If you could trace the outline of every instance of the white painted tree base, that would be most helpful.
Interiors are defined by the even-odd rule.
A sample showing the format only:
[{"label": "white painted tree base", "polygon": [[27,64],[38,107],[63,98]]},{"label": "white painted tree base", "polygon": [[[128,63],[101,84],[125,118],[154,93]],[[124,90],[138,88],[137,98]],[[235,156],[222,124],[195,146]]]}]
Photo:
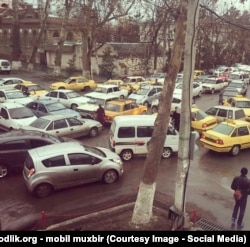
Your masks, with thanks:
[{"label": "white painted tree base", "polygon": [[22,68],[22,66],[21,61],[12,61],[12,65],[10,66],[12,66],[12,70],[17,70],[21,68]]}]

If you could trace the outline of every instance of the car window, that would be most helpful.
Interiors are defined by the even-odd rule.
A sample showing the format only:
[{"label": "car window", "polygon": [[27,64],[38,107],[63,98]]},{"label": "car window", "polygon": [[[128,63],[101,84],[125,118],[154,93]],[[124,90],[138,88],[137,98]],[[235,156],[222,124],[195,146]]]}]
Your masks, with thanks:
[{"label": "car window", "polygon": [[57,98],[57,92],[53,92],[53,91],[49,93],[49,96],[52,97]]},{"label": "car window", "polygon": [[209,109],[205,112],[209,115],[216,116],[218,109],[216,108],[211,108]]},{"label": "car window", "polygon": [[7,110],[2,108],[0,111],[1,111],[0,114],[1,117],[5,119],[9,119],[9,116]]},{"label": "car window", "polygon": [[223,109],[219,109],[217,116],[222,117],[227,117],[227,110]]},{"label": "car window", "polygon": [[6,142],[0,145],[0,149],[1,151],[6,150],[15,150],[19,149],[22,150],[26,150],[27,148],[26,141],[24,140],[16,140],[12,141]]},{"label": "car window", "polygon": [[82,125],[82,122],[75,118],[67,118],[67,119],[69,126],[78,126]]},{"label": "car window", "polygon": [[63,155],[59,155],[59,156],[52,157],[48,159],[43,160],[42,162],[44,166],[48,168],[53,167],[66,166],[66,164],[65,159]]},{"label": "car window", "polygon": [[245,114],[243,110],[239,110],[235,112],[235,119],[238,119],[245,118]]},{"label": "car window", "polygon": [[141,126],[137,127],[137,136],[140,137],[151,137],[153,132],[154,128],[153,126]]},{"label": "car window", "polygon": [[120,127],[118,131],[118,137],[121,138],[126,138],[135,137],[135,127]]},{"label": "car window", "polygon": [[69,160],[71,165],[88,165],[95,164],[100,162],[100,160],[90,155],[82,153],[75,153],[71,154],[68,154]]},{"label": "car window", "polygon": [[38,104],[38,111],[40,111],[46,113],[47,113],[47,111],[46,107],[42,104]]},{"label": "car window", "polygon": [[62,119],[54,121],[54,129],[59,129],[68,127],[67,123],[65,119]]},{"label": "car window", "polygon": [[41,147],[52,143],[44,140],[32,139],[30,141],[29,139],[31,149],[32,148]]},{"label": "car window", "polygon": [[66,97],[65,93],[61,92],[59,92],[59,98],[66,99],[67,99],[67,95]]},{"label": "car window", "polygon": [[244,136],[249,135],[249,132],[247,127],[245,126],[241,126],[243,127],[239,127],[238,130],[238,135],[240,136]]},{"label": "car window", "polygon": [[32,102],[27,105],[28,108],[36,110],[37,109],[37,105],[39,105],[35,102]]}]

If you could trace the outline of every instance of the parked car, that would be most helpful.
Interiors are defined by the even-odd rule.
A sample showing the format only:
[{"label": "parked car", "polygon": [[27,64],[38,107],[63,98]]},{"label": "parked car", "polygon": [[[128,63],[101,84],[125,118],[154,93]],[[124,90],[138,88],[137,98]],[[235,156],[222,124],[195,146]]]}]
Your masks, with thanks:
[{"label": "parked car", "polygon": [[119,89],[123,90],[123,89],[128,91],[128,94],[132,93],[134,89],[133,89],[132,85],[128,83],[123,81],[124,80],[118,79],[111,79],[103,83],[103,85],[115,85],[119,87]]},{"label": "parked car", "polygon": [[15,86],[15,89],[21,90],[25,96],[26,95],[30,96],[34,99],[38,99],[43,95],[49,92],[43,88],[39,85],[35,83],[33,83],[29,81],[25,81]]},{"label": "parked car", "polygon": [[77,185],[101,181],[108,184],[113,183],[124,173],[123,164],[120,157],[115,153],[103,147],[92,147],[73,142],[71,143],[59,143],[44,147],[35,148],[28,151],[28,155],[24,163],[23,176],[28,190],[37,197],[42,198],[50,195],[53,191],[74,186]]},{"label": "parked car", "polygon": [[223,104],[226,106],[228,106],[240,108],[244,110],[245,114],[249,119],[250,115],[250,99],[241,95],[235,95],[237,96],[227,98],[224,102]]},{"label": "parked car", "polygon": [[239,95],[237,88],[228,86],[227,87],[220,91],[219,96],[219,104],[223,105],[226,100],[231,97],[233,97]]},{"label": "parked car", "polygon": [[52,90],[61,89],[66,89],[78,91],[87,91],[95,89],[97,85],[95,81],[87,79],[81,76],[76,76],[74,77],[70,77],[65,80],[66,81],[52,83],[50,86],[51,91]]},{"label": "parked car", "polygon": [[[99,84],[94,91],[98,93],[109,94],[113,94],[111,95],[116,96],[122,99],[126,98],[128,95],[128,90],[124,89],[121,89],[116,85]],[[85,95],[88,97],[88,94]]]},{"label": "parked car", "polygon": [[54,90],[49,92],[41,97],[39,98],[42,99],[52,99],[57,100],[65,106],[65,107],[70,108],[74,110],[80,105],[86,103],[89,99],[88,97],[82,96],[80,94],[73,90],[61,89],[57,89],[59,90]]},{"label": "parked car", "polygon": [[1,134],[0,143],[0,154],[1,158],[0,167],[0,178],[6,177],[8,174],[20,172],[23,170],[23,165],[27,155],[29,149],[52,144],[70,141],[70,142],[77,141],[69,138],[58,138],[54,136],[38,131],[29,131],[18,129],[20,130],[14,130]]},{"label": "parked car", "polygon": [[160,95],[163,89],[163,87],[161,86],[155,85],[148,85],[146,86],[142,86],[141,88],[129,95],[128,99],[134,100],[138,105],[144,105],[148,107],[151,105],[153,100],[159,98]]},{"label": "parked car", "polygon": [[0,73],[5,73],[10,74],[10,73],[12,69],[10,61],[5,59],[0,59]]},{"label": "parked car", "polygon": [[238,71],[240,72],[233,72],[229,74],[228,79],[229,81],[234,80],[239,80],[243,81],[246,85],[249,85],[250,83],[250,77],[249,73],[243,72]]},{"label": "parked car", "polygon": [[[193,87],[192,94],[193,98],[196,97],[201,97],[203,89],[202,88],[201,84],[194,82],[193,83]],[[173,94],[178,94],[182,95],[183,83],[180,83],[176,84]]]},{"label": "parked car", "polygon": [[6,90],[4,89],[1,90],[0,88],[0,103],[6,102],[11,103],[19,103],[23,105],[27,105],[25,104],[32,102],[33,100],[32,98],[28,96],[23,94],[22,91],[15,89]]},{"label": "parked car", "polygon": [[103,126],[97,121],[88,119],[78,119],[74,117],[70,117],[63,115],[48,115],[46,116],[42,116],[38,118],[27,126],[24,126],[23,129],[28,130],[36,130],[40,131],[59,137],[65,137],[76,138],[84,136],[88,136],[93,137],[97,136],[101,131]]},{"label": "parked car", "polygon": [[106,94],[94,92],[90,92],[87,97],[89,98],[88,102],[84,104],[80,105],[76,108],[76,111],[84,118],[95,119],[96,115],[96,112],[100,104],[104,108],[108,101],[119,99],[119,97],[115,95],[110,94]]},{"label": "parked car", "polygon": [[47,115],[62,115],[79,118],[80,119],[81,117],[79,113],[71,109],[66,108],[64,105],[56,100],[50,99],[43,99],[39,100],[35,100],[27,104],[26,107],[30,109],[37,117],[39,117]]},{"label": "parked car", "polygon": [[112,123],[114,117],[124,115],[142,115],[147,113],[147,106],[143,105],[139,105],[137,104],[132,100],[126,99],[128,100],[114,100],[107,102],[104,108],[105,110],[105,121],[108,123]]},{"label": "parked car", "polygon": [[246,116],[244,110],[240,108],[228,106],[222,105],[216,105],[218,106],[214,106],[205,111],[208,115],[216,117],[218,122],[222,122],[229,119],[238,120],[246,120]]},{"label": "parked car", "polygon": [[213,94],[216,92],[217,92],[225,88],[225,87],[229,84],[221,79],[213,78],[206,78],[202,81],[202,85],[203,93],[208,93],[206,92]]},{"label": "parked car", "polygon": [[250,123],[245,121],[237,120],[229,120],[219,123],[218,125],[204,133],[202,135],[201,139],[200,139],[202,146],[210,150],[217,152],[229,153],[233,156],[237,156],[242,149],[250,148]]},{"label": "parked car", "polygon": [[229,80],[229,85],[227,86],[231,87],[235,87],[237,90],[239,95],[241,95],[245,96],[247,92],[247,85],[244,81],[240,80],[231,80],[230,82]]},{"label": "parked car", "polygon": [[3,103],[1,104],[0,105],[0,128],[7,130],[19,129],[23,126],[30,124],[32,122],[37,119],[37,118],[31,110],[21,104],[17,103]]},{"label": "parked car", "polygon": [[6,77],[8,78],[1,78],[0,81],[0,89],[8,89],[6,90],[14,89],[15,86],[23,82],[24,80],[20,78],[10,77]]}]

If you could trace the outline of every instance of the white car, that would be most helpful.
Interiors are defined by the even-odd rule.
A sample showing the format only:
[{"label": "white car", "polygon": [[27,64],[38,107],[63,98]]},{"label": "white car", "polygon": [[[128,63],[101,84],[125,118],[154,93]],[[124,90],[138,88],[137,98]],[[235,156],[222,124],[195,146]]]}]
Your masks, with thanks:
[{"label": "white car", "polygon": [[82,96],[77,92],[73,90],[59,89],[58,90],[54,90],[40,97],[40,99],[56,99],[66,107],[75,110],[80,105],[86,103],[89,99],[88,97]]},{"label": "white car", "polygon": [[[202,88],[201,84],[197,83],[198,82],[193,82],[193,97],[201,97],[202,93]],[[178,83],[178,85],[177,83],[173,93],[175,94],[179,94],[182,95],[182,91],[183,85],[182,83]]]},{"label": "white car", "polygon": [[229,83],[222,80],[223,79],[213,78],[205,78],[202,82],[202,89],[203,93],[208,93],[206,92],[213,94],[216,92],[217,92],[225,88],[228,84]]},{"label": "white car", "polygon": [[32,122],[37,119],[37,118],[30,109],[29,109],[21,104],[17,103],[3,103],[1,104],[0,105],[0,128],[4,129],[5,130],[19,129],[24,126],[28,125]]},{"label": "white car", "polygon": [[[95,90],[95,92],[106,94],[111,94],[118,97],[122,99],[127,97],[128,95],[128,90],[124,89],[120,89],[117,85],[98,85]],[[90,94],[92,93],[88,93],[86,94],[87,98],[89,94]]]},{"label": "white car", "polygon": [[103,127],[99,122],[94,120],[88,119],[78,119],[74,117],[71,117],[63,115],[47,115],[38,118],[27,126],[24,126],[23,129],[28,130],[35,130],[42,131],[55,136],[60,137],[65,137],[76,138],[84,136],[88,136],[93,137],[97,136],[101,131]]},{"label": "white car", "polygon": [[26,95],[24,95],[22,91],[17,89],[12,89],[8,90],[0,89],[0,103],[6,102],[19,103],[23,105],[25,105],[33,101],[32,97],[30,97]]},{"label": "white car", "polygon": [[26,81],[20,78],[9,77],[7,78],[1,78],[0,81],[0,89],[14,89],[15,86],[21,84],[19,83],[24,83],[22,82]]}]

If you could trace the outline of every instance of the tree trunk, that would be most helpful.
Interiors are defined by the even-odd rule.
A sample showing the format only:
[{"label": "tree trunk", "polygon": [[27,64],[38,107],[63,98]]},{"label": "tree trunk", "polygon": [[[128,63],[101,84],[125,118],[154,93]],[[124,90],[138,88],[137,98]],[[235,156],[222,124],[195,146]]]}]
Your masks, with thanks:
[{"label": "tree trunk", "polygon": [[177,20],[175,26],[175,37],[172,55],[170,60],[169,71],[165,79],[163,90],[159,99],[159,109],[155,124],[155,128],[151,139],[148,146],[148,154],[144,164],[143,176],[140,185],[132,217],[131,223],[137,226],[137,225],[149,223],[151,219],[153,206],[153,200],[155,192],[156,182],[158,172],[158,168],[160,164],[163,147],[170,118],[170,112],[172,99],[176,76],[179,71],[182,59],[186,26],[187,10],[187,0],[181,0],[178,12]]},{"label": "tree trunk", "polygon": [[40,46],[42,37],[43,37],[46,23],[48,18],[48,13],[50,6],[50,4],[51,0],[46,0],[45,8],[44,10],[44,14],[42,18],[40,31],[39,32],[36,42],[33,47],[32,53],[30,58],[29,61],[27,69],[29,70],[33,70],[35,61],[35,57],[37,53],[37,51]]},{"label": "tree trunk", "polygon": [[86,35],[82,34],[82,76],[88,79],[92,78],[91,77],[91,64],[90,60],[91,60],[92,49],[90,50],[91,47],[89,47],[89,35]]}]

